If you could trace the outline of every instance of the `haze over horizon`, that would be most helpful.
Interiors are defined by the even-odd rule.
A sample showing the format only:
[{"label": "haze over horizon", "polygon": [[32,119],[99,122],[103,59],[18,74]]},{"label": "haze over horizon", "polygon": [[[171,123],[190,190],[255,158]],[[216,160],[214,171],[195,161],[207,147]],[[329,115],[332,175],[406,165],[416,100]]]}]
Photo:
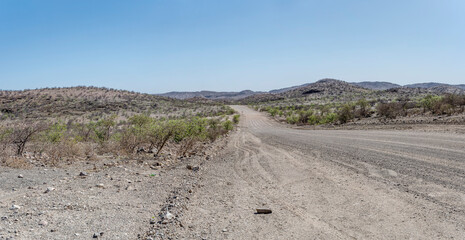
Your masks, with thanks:
[{"label": "haze over horizon", "polygon": [[101,86],[150,93],[160,93],[172,91],[239,91],[244,90],[265,91],[309,83],[324,78],[333,78],[350,82],[373,81],[385,81],[402,85],[423,82],[438,82],[450,84],[465,84],[465,32],[461,30],[465,24],[465,2],[456,0],[446,1],[342,1],[214,1],[78,1],[74,2],[52,1],[18,1],[6,0],[0,2],[0,89],[13,90],[84,85],[89,86]]}]

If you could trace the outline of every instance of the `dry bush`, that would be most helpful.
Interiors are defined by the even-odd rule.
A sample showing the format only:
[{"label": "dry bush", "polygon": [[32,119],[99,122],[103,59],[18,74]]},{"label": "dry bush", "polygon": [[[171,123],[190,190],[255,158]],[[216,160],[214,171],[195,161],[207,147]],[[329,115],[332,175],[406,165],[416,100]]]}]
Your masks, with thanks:
[{"label": "dry bush", "polygon": [[31,164],[23,157],[12,156],[8,156],[4,158],[0,158],[0,165],[2,166],[9,167],[13,168],[26,169],[31,167]]},{"label": "dry bush", "polygon": [[14,146],[16,156],[21,156],[24,152],[26,146],[32,139],[35,135],[42,131],[47,127],[45,123],[41,122],[33,122],[27,121],[29,122],[19,122],[14,124],[11,128],[10,133],[7,138],[8,144]]},{"label": "dry bush", "polygon": [[407,114],[406,107],[407,103],[405,102],[391,102],[387,103],[378,103],[377,107],[377,111],[379,115],[379,116],[391,119],[394,119],[400,116],[406,116]]},{"label": "dry bush", "polygon": [[46,142],[36,142],[33,144],[31,144],[30,150],[35,154],[33,155],[38,155],[38,160],[45,164],[56,165],[66,160],[83,159],[87,156],[83,146],[88,144],[80,143],[76,142],[70,139],[66,139],[59,142],[54,143]]}]

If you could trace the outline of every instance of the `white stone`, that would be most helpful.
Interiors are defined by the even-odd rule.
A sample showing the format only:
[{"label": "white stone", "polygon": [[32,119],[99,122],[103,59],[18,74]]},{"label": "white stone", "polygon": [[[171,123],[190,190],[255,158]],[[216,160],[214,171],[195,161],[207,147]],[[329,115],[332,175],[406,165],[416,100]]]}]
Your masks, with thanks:
[{"label": "white stone", "polygon": [[18,205],[12,205],[10,209],[11,210],[19,210],[21,207]]}]

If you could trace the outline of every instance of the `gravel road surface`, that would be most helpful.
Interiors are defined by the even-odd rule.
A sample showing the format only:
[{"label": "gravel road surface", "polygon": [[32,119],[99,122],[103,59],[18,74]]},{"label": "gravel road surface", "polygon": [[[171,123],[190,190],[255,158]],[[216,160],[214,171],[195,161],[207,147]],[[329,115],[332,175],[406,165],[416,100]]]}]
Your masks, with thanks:
[{"label": "gravel road surface", "polygon": [[[409,131],[343,130],[297,130],[280,124],[244,106],[233,107],[241,113],[240,129],[233,135],[223,157],[213,159],[202,168],[201,186],[191,198],[182,217],[183,227],[175,226],[173,237],[196,239],[465,239],[465,134],[435,133]],[[274,213],[265,215],[255,214],[255,208],[270,208]]]}]

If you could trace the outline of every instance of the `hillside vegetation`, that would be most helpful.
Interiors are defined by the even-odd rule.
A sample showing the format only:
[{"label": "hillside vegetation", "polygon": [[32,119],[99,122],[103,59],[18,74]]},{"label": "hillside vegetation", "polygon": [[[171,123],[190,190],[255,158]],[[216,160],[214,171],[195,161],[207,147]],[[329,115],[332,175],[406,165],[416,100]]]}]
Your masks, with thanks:
[{"label": "hillside vegetation", "polygon": [[462,92],[450,91],[449,87],[434,86],[430,89],[416,88],[394,88],[386,90],[371,90],[335,79],[324,79],[312,84],[272,96],[278,99],[272,99],[268,96],[263,95],[261,100],[258,95],[243,100],[257,110],[266,112],[278,120],[297,125],[337,125],[361,122],[365,123],[369,120],[374,124],[400,118],[411,119],[421,117],[448,116],[460,116],[452,121],[456,123],[464,123],[465,96]]},{"label": "hillside vegetation", "polygon": [[234,110],[222,104],[203,100],[184,101],[146,94],[104,88],[84,87],[55,88],[19,91],[0,91],[0,146],[1,150],[0,163],[7,165],[17,165],[21,163],[52,164],[79,159],[90,159],[104,155],[112,157],[142,156],[149,157],[171,156],[176,157],[196,154],[207,144],[228,133],[238,121],[238,117],[233,117]]},{"label": "hillside vegetation", "polygon": [[114,89],[90,87],[73,87],[71,88],[48,88],[32,90],[16,91],[0,91],[0,115],[1,119],[9,119],[40,118],[44,119],[55,118],[64,118],[72,120],[84,121],[93,120],[112,115],[116,115],[121,119],[126,119],[132,115],[141,114],[145,114],[154,117],[184,117],[197,115],[202,116],[211,116],[220,115],[225,113],[230,110],[218,103],[204,101],[200,103],[195,101],[191,102],[153,95]]}]

